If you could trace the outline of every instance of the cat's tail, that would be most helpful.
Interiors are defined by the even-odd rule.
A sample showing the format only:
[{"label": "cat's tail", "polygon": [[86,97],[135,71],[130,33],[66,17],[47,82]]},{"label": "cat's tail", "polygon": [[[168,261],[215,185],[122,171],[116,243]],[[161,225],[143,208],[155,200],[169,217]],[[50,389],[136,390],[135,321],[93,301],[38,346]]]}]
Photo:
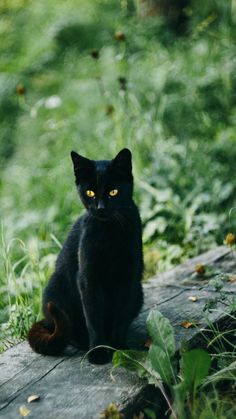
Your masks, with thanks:
[{"label": "cat's tail", "polygon": [[54,304],[50,301],[47,305],[47,309],[51,317],[51,321],[43,320],[35,323],[31,328],[28,333],[28,341],[33,350],[38,353],[45,355],[57,355],[61,354],[63,350],[66,346],[68,342],[70,333],[69,332],[70,328],[70,324],[67,315]]}]

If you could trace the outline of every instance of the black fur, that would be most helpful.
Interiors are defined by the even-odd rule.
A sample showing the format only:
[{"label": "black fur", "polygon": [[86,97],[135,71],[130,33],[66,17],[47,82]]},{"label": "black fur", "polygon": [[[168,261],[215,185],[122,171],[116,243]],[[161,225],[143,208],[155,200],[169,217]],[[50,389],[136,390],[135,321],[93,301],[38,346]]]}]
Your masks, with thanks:
[{"label": "black fur", "polygon": [[[60,353],[69,342],[86,349],[101,345],[109,345],[116,348],[125,348],[127,330],[131,322],[138,314],[142,305],[143,297],[141,281],[143,269],[141,230],[141,223],[138,210],[132,199],[133,185],[131,154],[128,149],[123,149],[112,161],[93,161],[83,157],[74,152],[71,153],[78,191],[82,202],[87,210],[75,223],[57,259],[55,271],[50,279],[43,296],[43,311],[46,319],[35,324],[29,332],[29,343],[35,351],[45,354]],[[110,357],[109,351],[103,348],[89,352],[90,363],[106,363]],[[92,198],[86,195],[87,189],[95,192],[96,196]],[[118,190],[117,196],[110,197],[109,192],[114,189]]]}]

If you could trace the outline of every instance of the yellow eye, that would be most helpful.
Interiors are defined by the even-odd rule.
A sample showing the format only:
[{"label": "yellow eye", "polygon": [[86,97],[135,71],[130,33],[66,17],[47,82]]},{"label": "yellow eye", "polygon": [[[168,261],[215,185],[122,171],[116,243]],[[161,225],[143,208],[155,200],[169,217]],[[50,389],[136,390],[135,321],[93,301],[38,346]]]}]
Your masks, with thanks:
[{"label": "yellow eye", "polygon": [[112,198],[113,197],[117,195],[118,194],[118,190],[116,189],[114,189],[110,191],[109,194]]},{"label": "yellow eye", "polygon": [[86,193],[87,196],[91,198],[94,198],[95,196],[95,192],[91,190],[87,190]]}]

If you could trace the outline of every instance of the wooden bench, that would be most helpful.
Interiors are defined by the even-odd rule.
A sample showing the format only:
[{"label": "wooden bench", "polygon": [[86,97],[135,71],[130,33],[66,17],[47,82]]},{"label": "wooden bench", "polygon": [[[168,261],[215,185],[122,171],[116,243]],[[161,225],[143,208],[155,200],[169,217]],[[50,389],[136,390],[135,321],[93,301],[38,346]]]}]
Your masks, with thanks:
[{"label": "wooden bench", "polygon": [[[40,419],[48,418],[52,419],[77,418],[82,419],[99,418],[102,411],[111,403],[115,403],[126,418],[132,418],[134,413],[138,413],[143,407],[152,407],[151,403],[155,400],[155,392],[152,387],[141,381],[133,374],[121,369],[113,369],[111,364],[100,366],[90,365],[83,353],[77,351],[60,357],[49,357],[36,354],[30,349],[27,342],[23,342],[4,352],[0,357],[0,418],[14,419],[20,416],[19,410],[21,406],[26,406],[30,411],[28,417]],[[225,280],[224,289],[227,294],[235,294],[236,257],[230,249],[221,246],[195,258],[167,272],[150,279],[144,286],[145,296],[145,304],[139,317],[132,325],[129,332],[129,343],[131,347],[143,349],[145,341],[148,337],[145,328],[146,317],[151,309],[157,309],[169,319],[175,330],[177,346],[184,340],[190,348],[204,343],[205,334],[201,332],[207,325],[206,316],[202,310],[208,299],[215,297],[216,293],[214,286],[209,285],[209,279],[214,278],[220,272],[227,274],[229,281]],[[232,326],[233,319],[223,314],[223,308],[210,313],[209,317],[218,327],[227,328]],[[201,276],[195,272],[195,266],[200,263],[208,267],[210,274]],[[27,403],[27,397],[33,394],[40,395],[40,400],[33,403]],[[185,328],[180,324],[184,321],[194,322],[199,326],[191,328]]]}]

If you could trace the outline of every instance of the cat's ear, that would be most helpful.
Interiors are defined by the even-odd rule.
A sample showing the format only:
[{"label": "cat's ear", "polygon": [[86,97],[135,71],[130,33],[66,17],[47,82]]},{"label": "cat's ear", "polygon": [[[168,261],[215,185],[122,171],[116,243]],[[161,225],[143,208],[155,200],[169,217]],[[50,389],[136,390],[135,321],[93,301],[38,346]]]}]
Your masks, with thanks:
[{"label": "cat's ear", "polygon": [[71,156],[73,163],[74,167],[74,171],[76,178],[77,182],[81,177],[86,177],[85,175],[92,171],[92,167],[93,169],[92,161],[80,155],[74,151],[71,151]]},{"label": "cat's ear", "polygon": [[113,165],[120,170],[122,170],[132,172],[132,155],[129,149],[125,148],[121,150],[113,160]]}]

